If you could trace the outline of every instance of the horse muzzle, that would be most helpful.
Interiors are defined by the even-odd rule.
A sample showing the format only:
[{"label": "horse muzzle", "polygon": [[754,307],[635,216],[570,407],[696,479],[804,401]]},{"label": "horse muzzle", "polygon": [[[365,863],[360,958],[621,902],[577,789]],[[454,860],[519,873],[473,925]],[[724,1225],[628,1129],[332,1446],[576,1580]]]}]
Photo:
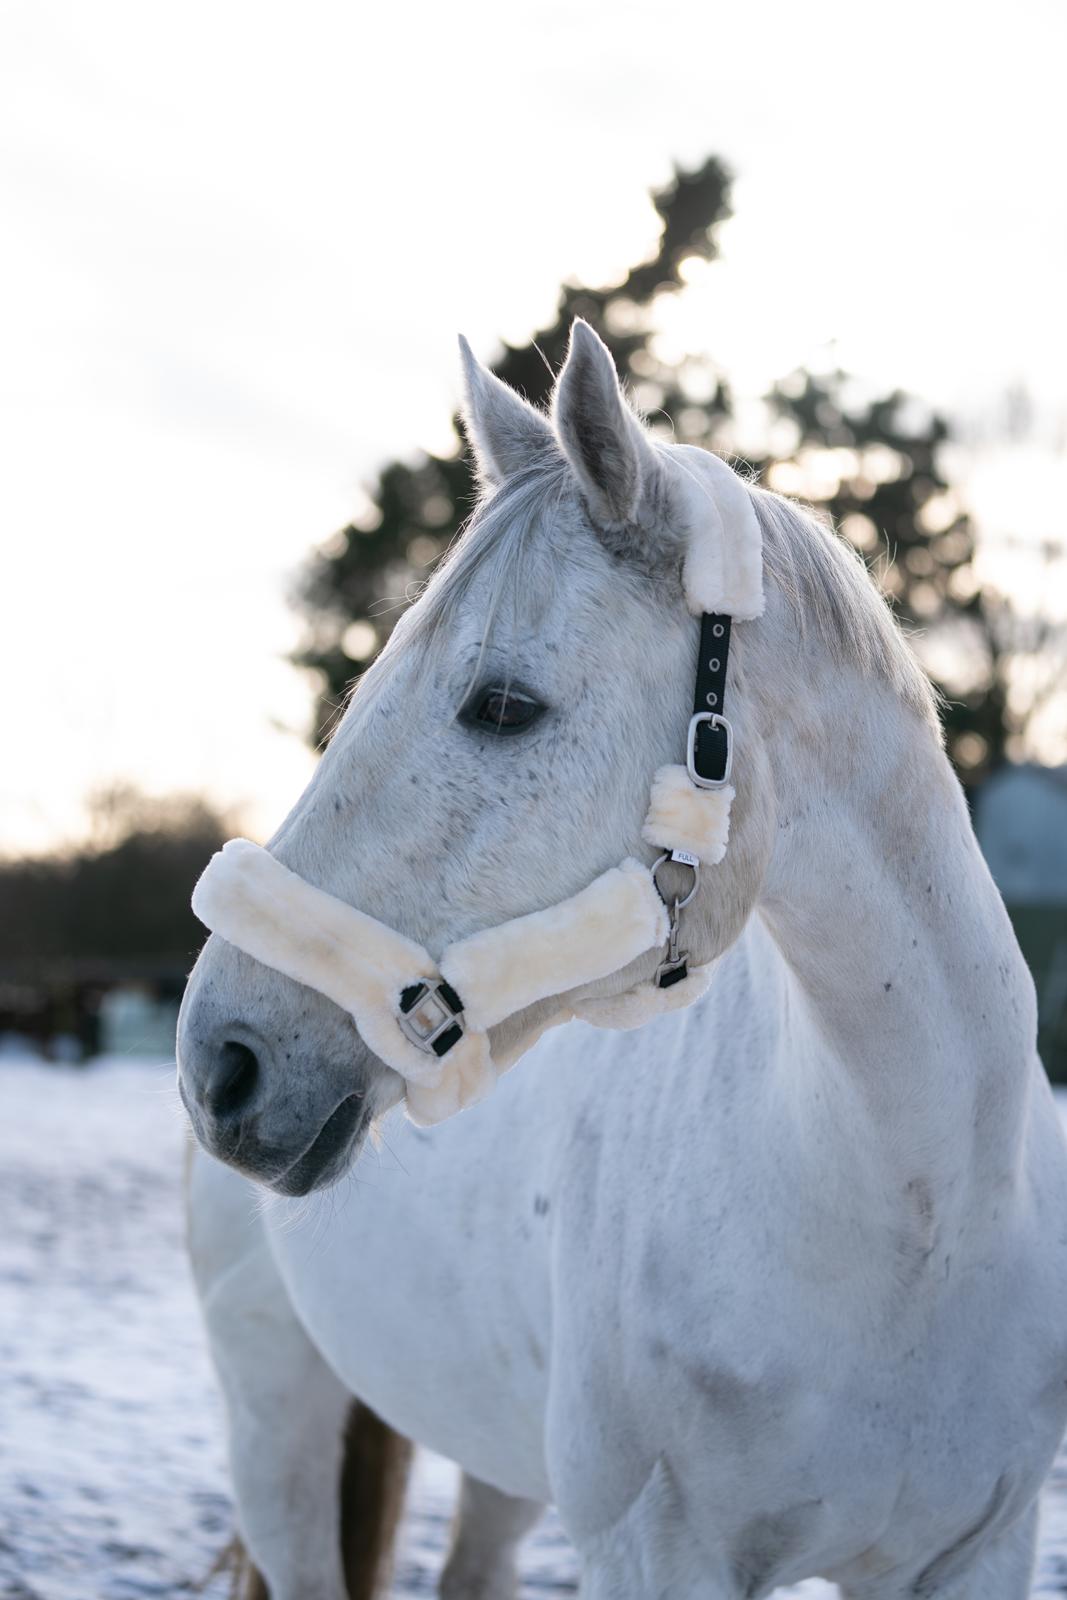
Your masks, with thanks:
[{"label": "horse muzzle", "polygon": [[[208,1153],[282,1195],[302,1195],[338,1180],[355,1159],[374,1117],[400,1095],[400,1083],[372,1056],[347,1017],[326,1000],[279,979],[276,973],[249,973],[257,964],[215,939],[205,947],[183,1003],[178,1032],[178,1088],[197,1139]],[[245,1006],[226,1004],[226,996],[235,986],[244,993]],[[262,987],[260,1005],[248,1006],[247,996]],[[256,1028],[248,1023],[249,1014],[262,1020]]]}]

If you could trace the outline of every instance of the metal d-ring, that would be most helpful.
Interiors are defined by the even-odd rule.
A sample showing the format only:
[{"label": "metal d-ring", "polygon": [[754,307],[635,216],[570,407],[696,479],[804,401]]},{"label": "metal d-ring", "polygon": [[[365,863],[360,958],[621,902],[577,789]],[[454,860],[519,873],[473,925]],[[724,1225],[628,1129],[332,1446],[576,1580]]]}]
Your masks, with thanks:
[{"label": "metal d-ring", "polygon": [[650,869],[654,884],[665,906],[669,907],[671,903],[664,895],[657,881],[657,873],[664,863],[673,860],[675,865],[688,867],[693,874],[693,882],[689,893],[682,899],[675,898],[673,904],[673,912],[675,916],[691,902],[696,894],[699,882],[699,863],[675,860],[672,852],[665,850]]}]

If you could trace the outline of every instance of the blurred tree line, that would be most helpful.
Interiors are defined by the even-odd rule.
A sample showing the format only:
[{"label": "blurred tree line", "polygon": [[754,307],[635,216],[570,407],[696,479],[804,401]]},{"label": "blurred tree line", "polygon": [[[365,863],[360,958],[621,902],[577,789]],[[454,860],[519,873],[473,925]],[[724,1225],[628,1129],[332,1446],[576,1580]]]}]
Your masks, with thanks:
[{"label": "blurred tree line", "polygon": [[28,979],[63,968],[90,969],[105,974],[111,969],[162,962],[186,971],[206,934],[189,907],[191,888],[210,856],[233,831],[227,820],[199,798],[179,795],[161,799],[148,798],[132,787],[119,784],[91,796],[89,837],[81,844],[48,856],[0,860],[0,974]]},{"label": "blurred tree line", "polygon": [[[656,303],[683,290],[688,263],[716,259],[718,226],[730,213],[730,177],[721,162],[712,157],[694,171],[677,170],[670,184],[652,196],[662,226],[657,252],[608,288],[569,284],[561,288],[555,320],[522,346],[506,345],[493,370],[535,404],[544,406],[564,356],[572,318],[582,315],[603,337],[640,408],[681,442],[705,445],[735,459],[762,484],[806,500],[860,550],[906,629],[944,647],[926,661],[946,699],[945,718],[949,751],[965,784],[972,788],[1003,759],[1007,741],[1025,722],[1025,711],[1012,707],[1007,689],[1019,636],[1010,608],[981,592],[975,576],[973,525],[944,471],[947,422],[902,392],[865,396],[842,370],[794,372],[776,385],[761,406],[761,426],[743,434],[727,378],[703,357],[670,364],[656,352]],[[313,670],[321,689],[312,737],[321,741],[335,718],[351,681],[374,659],[401,608],[457,534],[475,499],[471,464],[458,433],[454,452],[387,464],[370,493],[370,510],[343,528],[312,557],[297,594],[308,624],[296,662]]]}]

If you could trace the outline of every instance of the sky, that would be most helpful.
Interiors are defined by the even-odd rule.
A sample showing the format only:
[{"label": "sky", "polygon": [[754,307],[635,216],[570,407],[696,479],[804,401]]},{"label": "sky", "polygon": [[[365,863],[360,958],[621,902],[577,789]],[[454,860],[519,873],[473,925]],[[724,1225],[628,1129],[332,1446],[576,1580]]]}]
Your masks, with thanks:
[{"label": "sky", "polygon": [[[1067,237],[1062,61],[1067,57],[1067,14],[1058,0],[1019,0],[1010,8],[903,0],[893,7],[678,0],[668,8],[606,3],[302,4],[7,1],[0,11],[0,812],[0,852],[47,848],[78,835],[91,788],[126,779],[153,793],[192,789],[239,810],[249,832],[269,833],[309,778],[309,683],[284,660],[301,627],[289,600],[302,559],[356,511],[379,463],[422,447],[447,448],[458,390],[457,330],[488,360],[501,336],[520,341],[551,317],[561,280],[610,281],[653,248],[657,228],[647,191],[713,151],[738,175],[721,261],[697,275],[663,326],[671,349],[711,352],[744,395],[827,350],[869,383],[907,387],[956,418],[969,447],[958,460],[994,565],[1007,562],[1021,593],[1040,582],[1025,542],[1062,537],[1067,491],[1064,283]],[[1000,435],[1005,390],[1024,384],[1036,404],[1033,437],[1008,445]]]}]

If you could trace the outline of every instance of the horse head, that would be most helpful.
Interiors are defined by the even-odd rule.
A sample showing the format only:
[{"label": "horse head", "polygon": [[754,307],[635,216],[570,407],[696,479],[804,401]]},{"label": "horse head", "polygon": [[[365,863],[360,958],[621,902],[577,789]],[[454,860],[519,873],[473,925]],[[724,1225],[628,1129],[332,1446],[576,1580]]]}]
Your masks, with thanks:
[{"label": "horse head", "polygon": [[[551,417],[536,410],[477,363],[465,344],[465,421],[482,493],[466,531],[358,686],[312,780],[268,846],[271,855],[305,882],[382,922],[438,957],[457,940],[568,899],[625,857],[650,863],[659,852],[641,836],[654,775],[685,752],[700,629],[692,593],[707,594],[701,605],[750,618],[761,579],[753,492],[714,457],[656,440],[627,405],[605,346],[579,321],[554,393]],[[348,1167],[372,1123],[404,1095],[404,1080],[369,1047],[345,1008],[213,934],[190,977],[179,1023],[179,1081],[195,1131],[209,1151],[284,1194],[299,1194],[333,1181]],[[757,898],[775,833],[765,750],[766,717],[754,713],[742,627],[730,664],[731,717],[737,749],[729,851],[700,881],[685,918],[691,961],[706,968],[736,939]],[[664,953],[650,948],[616,971],[542,995],[491,1028],[492,1059],[505,1066],[525,1053],[548,1026],[651,979]]]}]

